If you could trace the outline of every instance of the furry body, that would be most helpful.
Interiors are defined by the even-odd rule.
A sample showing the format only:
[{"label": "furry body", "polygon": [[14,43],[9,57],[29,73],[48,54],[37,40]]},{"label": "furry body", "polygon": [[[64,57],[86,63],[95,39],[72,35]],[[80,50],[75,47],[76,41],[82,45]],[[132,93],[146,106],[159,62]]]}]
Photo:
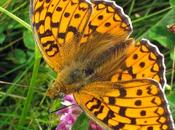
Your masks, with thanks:
[{"label": "furry body", "polygon": [[133,44],[133,39],[130,39],[126,41],[122,42],[110,35],[104,35],[96,34],[87,41],[89,42],[81,44],[75,39],[68,43],[62,46],[60,50],[60,62],[58,65],[60,69],[60,72],[59,72],[56,80],[52,87],[48,90],[48,95],[51,97],[59,96],[57,95],[61,92],[68,94],[79,90],[84,86],[90,83],[97,81],[110,81],[113,74],[117,72],[118,69],[126,58],[126,52],[128,47]]}]

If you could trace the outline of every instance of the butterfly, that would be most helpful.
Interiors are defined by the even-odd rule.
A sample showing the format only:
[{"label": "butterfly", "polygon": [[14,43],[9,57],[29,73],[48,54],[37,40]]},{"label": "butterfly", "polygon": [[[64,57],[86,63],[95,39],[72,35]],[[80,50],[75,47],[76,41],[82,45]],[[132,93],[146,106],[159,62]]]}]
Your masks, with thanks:
[{"label": "butterfly", "polygon": [[117,5],[112,1],[98,0],[93,1],[83,0],[33,0],[31,3],[31,18],[34,35],[40,50],[47,64],[56,71],[58,75],[52,87],[48,90],[47,95],[53,98],[58,96],[61,93],[73,95],[78,105],[85,111],[88,116],[100,125],[107,129],[116,130],[173,130],[175,129],[173,121],[165,95],[163,91],[165,83],[166,85],[164,58],[156,46],[152,44],[147,40],[135,41],[134,39],[129,37],[132,32],[132,25],[129,17],[124,13],[122,8]]}]

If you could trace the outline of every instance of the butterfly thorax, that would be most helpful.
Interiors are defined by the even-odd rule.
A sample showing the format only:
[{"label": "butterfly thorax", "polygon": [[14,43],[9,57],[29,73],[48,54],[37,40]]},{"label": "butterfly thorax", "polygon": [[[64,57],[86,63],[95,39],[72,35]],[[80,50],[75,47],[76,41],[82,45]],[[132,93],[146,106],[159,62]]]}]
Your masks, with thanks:
[{"label": "butterfly thorax", "polygon": [[98,34],[97,36],[92,38],[86,43],[81,44],[79,43],[71,43],[77,41],[75,40],[68,44],[70,46],[63,46],[61,52],[69,52],[67,53],[61,53],[60,58],[61,62],[60,62],[59,66],[63,66],[58,74],[57,78],[52,88],[48,90],[48,95],[53,97],[58,95],[61,92],[68,94],[68,93],[72,93],[79,90],[86,85],[93,82],[100,81],[110,81],[113,74],[116,73],[117,69],[121,66],[121,64],[126,57],[126,51],[133,41],[132,39],[122,42],[121,42],[117,39],[116,38],[109,35],[103,36],[103,39],[102,36]]}]

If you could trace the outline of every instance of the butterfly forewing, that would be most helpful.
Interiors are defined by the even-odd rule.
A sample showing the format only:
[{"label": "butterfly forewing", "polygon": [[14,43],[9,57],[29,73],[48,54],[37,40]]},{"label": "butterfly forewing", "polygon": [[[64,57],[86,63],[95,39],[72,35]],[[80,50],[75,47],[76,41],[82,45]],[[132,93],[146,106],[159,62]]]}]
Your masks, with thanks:
[{"label": "butterfly forewing", "polygon": [[132,31],[132,26],[129,17],[127,17],[124,13],[122,8],[116,5],[113,1],[108,1],[100,0],[98,1],[92,1],[93,11],[92,16],[91,14],[90,20],[88,24],[85,29],[83,37],[81,42],[83,42],[87,41],[87,39],[92,36],[94,32],[97,32],[105,35],[106,34],[110,34],[117,37],[116,42],[116,43],[124,40],[129,36]]},{"label": "butterfly forewing", "polygon": [[143,79],[141,80],[135,80],[112,83],[113,82],[99,82],[88,85],[80,91],[74,94],[74,96],[77,102],[89,116],[93,119],[98,119],[98,121],[101,125],[114,130],[173,130],[174,126],[173,125],[172,117],[170,115],[169,109],[167,104],[166,99],[163,93],[161,86],[153,80]]},{"label": "butterfly forewing", "polygon": [[60,47],[65,44],[69,42],[75,37],[77,37],[82,34],[91,14],[92,9],[91,5],[88,1],[84,0],[78,1],[80,0],[34,0],[32,4],[31,5],[31,11],[33,30],[34,30],[36,39],[39,47],[47,63],[53,68],[57,71],[59,70],[58,65],[59,61],[59,57]]},{"label": "butterfly forewing", "polygon": [[76,0],[34,0],[31,6],[31,12],[33,29],[35,33],[35,37],[39,47],[46,61],[55,71],[59,72],[60,52],[60,47],[70,42],[74,39],[80,39],[82,43],[86,42],[90,37],[98,33],[105,34],[109,34],[117,37],[115,43],[120,42],[124,40],[129,36],[132,31],[132,26],[129,18],[124,14],[122,9],[113,2],[105,1],[95,1],[94,0],[92,4],[85,0],[80,0],[82,1]]}]

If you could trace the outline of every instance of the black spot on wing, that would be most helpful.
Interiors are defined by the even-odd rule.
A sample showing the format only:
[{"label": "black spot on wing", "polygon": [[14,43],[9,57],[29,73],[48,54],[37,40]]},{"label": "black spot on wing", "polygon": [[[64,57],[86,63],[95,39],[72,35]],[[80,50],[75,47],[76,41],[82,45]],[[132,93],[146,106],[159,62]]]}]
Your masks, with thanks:
[{"label": "black spot on wing", "polygon": [[103,120],[104,123],[107,124],[108,124],[108,121],[114,117],[115,117],[114,112],[111,110],[109,110],[106,116]]},{"label": "black spot on wing", "polygon": [[104,107],[105,106],[101,105],[99,110],[94,112],[94,115],[97,116],[99,115],[97,114],[101,114],[103,111]]}]

